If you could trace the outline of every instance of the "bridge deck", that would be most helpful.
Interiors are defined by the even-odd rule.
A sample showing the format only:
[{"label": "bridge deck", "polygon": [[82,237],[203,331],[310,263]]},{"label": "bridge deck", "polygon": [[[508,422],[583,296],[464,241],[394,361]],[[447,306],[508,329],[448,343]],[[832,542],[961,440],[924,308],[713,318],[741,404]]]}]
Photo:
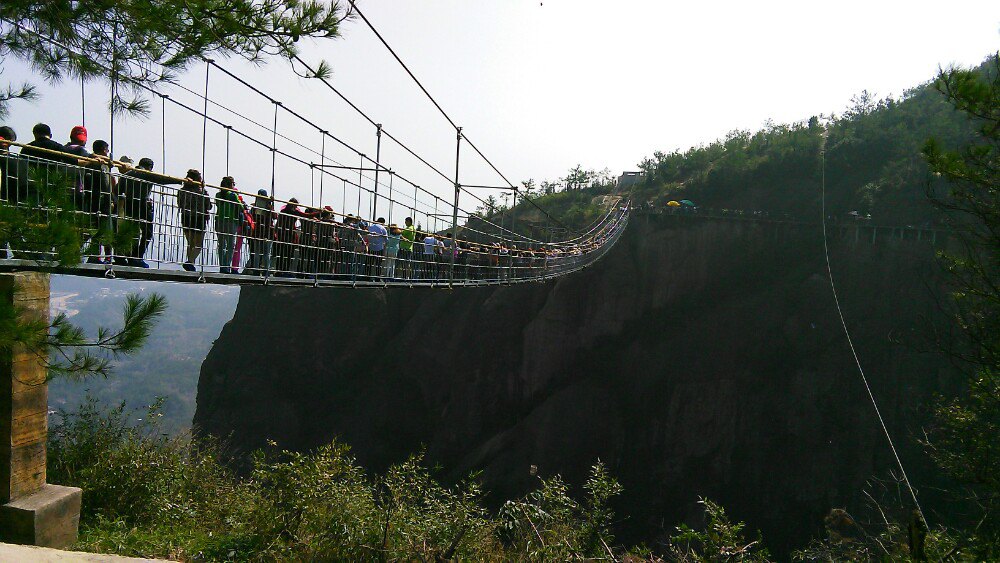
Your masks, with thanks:
[{"label": "bridge deck", "polygon": [[392,287],[411,288],[424,287],[428,288],[469,287],[522,284],[542,282],[560,277],[586,268],[591,263],[583,264],[571,270],[561,270],[547,274],[538,274],[523,278],[510,277],[478,280],[457,278],[450,285],[447,279],[422,280],[418,279],[376,279],[360,277],[356,279],[316,279],[310,278],[224,274],[216,271],[188,272],[183,270],[146,268],[116,265],[90,264],[85,263],[74,266],[61,266],[55,263],[42,261],[10,259],[0,259],[0,272],[36,271],[54,274],[99,278],[182,283],[203,283],[221,285],[241,285],[308,287],[376,288]]}]

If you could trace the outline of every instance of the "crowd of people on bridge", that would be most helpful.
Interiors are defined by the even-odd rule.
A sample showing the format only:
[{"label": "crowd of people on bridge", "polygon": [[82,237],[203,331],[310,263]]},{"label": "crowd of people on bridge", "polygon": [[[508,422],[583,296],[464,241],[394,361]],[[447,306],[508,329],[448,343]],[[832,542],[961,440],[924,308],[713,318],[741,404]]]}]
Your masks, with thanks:
[{"label": "crowd of people on bridge", "polygon": [[[321,279],[430,280],[453,277],[465,279],[507,279],[527,276],[527,270],[540,271],[571,263],[604,241],[600,236],[569,247],[502,241],[487,242],[424,231],[408,216],[401,227],[380,217],[370,222],[349,213],[339,220],[330,205],[320,208],[302,205],[294,197],[282,205],[263,189],[258,190],[252,203],[245,202],[233,176],[222,177],[216,195],[210,196],[200,170],[190,169],[182,179],[154,172],[154,160],[142,157],[135,165],[129,157],[111,160],[108,142],[96,139],[87,150],[88,132],[84,126],[73,127],[65,144],[53,140],[50,126],[40,123],[33,128],[33,139],[16,153],[11,150],[18,137],[11,127],[0,126],[0,200],[9,205],[30,205],[39,195],[30,170],[45,166],[65,165],[72,203],[93,229],[107,228],[114,230],[126,220],[139,226],[133,246],[123,254],[101,246],[87,258],[88,262],[109,263],[149,268],[145,260],[156,225],[179,224],[185,244],[184,257],[160,262],[178,262],[188,272],[205,268],[206,234],[214,230],[219,273],[260,276],[301,277]],[[155,187],[177,185],[172,202],[161,196],[159,211],[154,204]],[[7,241],[10,245],[15,252],[16,242]]]}]

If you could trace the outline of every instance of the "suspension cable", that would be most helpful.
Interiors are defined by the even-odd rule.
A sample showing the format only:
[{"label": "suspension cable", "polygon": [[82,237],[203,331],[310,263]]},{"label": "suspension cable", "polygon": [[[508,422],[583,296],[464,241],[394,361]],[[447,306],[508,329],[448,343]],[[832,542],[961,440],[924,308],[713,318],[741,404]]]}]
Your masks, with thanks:
[{"label": "suspension cable", "polygon": [[[209,79],[210,66],[220,67],[211,60],[207,60],[206,75],[206,93],[203,97],[203,105],[205,109],[200,112],[182,103],[172,99],[170,100],[179,106],[202,116],[203,120],[203,163],[202,168],[204,169],[207,164],[207,121],[210,120],[215,123],[225,127],[227,126],[216,119],[207,116],[207,106],[209,102],[209,98],[207,94]],[[138,87],[160,96],[163,108],[161,131],[164,139],[163,144],[163,161],[165,170],[165,103],[170,97],[137,80],[126,78],[131,82]],[[263,143],[256,139],[238,130],[235,131],[241,136],[271,150],[272,154],[272,176],[274,176],[274,168],[275,154],[280,154],[290,159],[305,165],[309,165],[309,163],[282,151],[276,149],[276,139],[272,141],[272,146],[268,147]],[[21,29],[37,36],[43,40],[51,42],[68,51],[73,52],[71,49],[50,38],[44,36],[34,30],[28,29],[16,22],[9,22]],[[401,143],[386,131],[386,136],[401,146],[420,160],[427,164],[421,157]],[[397,173],[393,174],[399,177],[403,180],[413,185],[417,189],[425,192],[429,195],[433,195],[412,182],[408,181]],[[538,243],[541,242],[510,231],[515,236],[526,241]],[[474,194],[467,192],[481,203],[483,200]],[[277,135],[276,122],[272,132],[275,137]],[[325,170],[323,172],[335,177],[340,177]],[[460,210],[467,216],[472,214],[465,210]],[[508,230],[500,225],[501,232]],[[358,187],[367,191],[370,191],[359,185]],[[479,232],[474,229],[470,229],[470,231]],[[356,110],[358,108],[352,104],[351,104]],[[493,224],[489,221],[485,220],[489,224]],[[327,132],[328,136],[334,137]],[[272,177],[272,184],[275,183]],[[276,103],[280,106],[280,101]],[[381,169],[386,169],[383,165]],[[327,83],[328,86],[333,87]]]},{"label": "suspension cable", "polygon": [[274,197],[275,193],[276,177],[276,157],[277,151],[276,147],[277,135],[277,131],[278,111],[281,103],[273,100],[274,108],[274,122],[271,152],[272,161],[271,172],[271,197]]},{"label": "suspension cable", "polygon": [[412,79],[426,96],[450,124],[453,128],[458,129],[457,125],[428,91],[377,30],[357,6],[355,0],[349,0],[353,10],[356,11],[361,18],[400,65]]},{"label": "suspension cable", "polygon": [[[453,128],[458,129],[457,125],[425,87],[380,33],[357,6],[355,0],[349,0],[352,7],[384,46],[411,78],[415,83]],[[514,185],[476,146],[471,140],[464,136],[467,143],[512,189],[516,189]],[[529,199],[530,203],[547,217],[557,223],[564,228],[569,228]],[[514,206],[518,205],[515,199]],[[481,203],[486,203],[480,200]]]},{"label": "suspension cable", "polygon": [[165,127],[166,121],[165,116],[167,95],[163,94],[160,94],[161,98],[161,169],[163,173],[166,173],[166,136]]},{"label": "suspension cable", "polygon": [[81,72],[80,85],[81,83],[81,125],[86,128],[86,102],[85,81]]},{"label": "suspension cable", "polygon": [[203,128],[202,151],[202,162],[201,167],[202,179],[204,180],[207,175],[206,165],[207,145],[208,102],[209,80],[209,75],[211,67],[210,63],[206,63],[205,82],[204,107],[203,114]]},{"label": "suspension cable", "polygon": [[[321,130],[321,160],[320,165],[321,167],[325,166],[325,144],[326,136]],[[325,174],[320,173],[320,208],[323,204],[324,182]]]},{"label": "suspension cable", "polygon": [[[394,142],[408,153],[451,184],[452,180],[443,172],[435,167],[405,144],[392,135],[324,78],[318,76],[311,66],[296,55],[295,60],[310,72],[367,121],[378,128],[388,138]],[[239,83],[272,103],[280,103],[278,100],[211,60],[212,65]],[[319,131],[324,132],[318,125],[288,107],[283,106],[287,112]],[[268,131],[266,126],[260,124],[245,116],[214,101],[212,103]],[[356,154],[364,156],[361,151],[326,131],[325,134]],[[529,242],[538,243],[542,242],[510,230],[512,240],[519,239]],[[277,135],[315,154],[315,150],[308,147],[291,138],[279,134]],[[476,194],[462,187],[461,191],[469,195],[481,204],[487,203]],[[560,222],[533,202],[529,202],[546,216],[555,221]],[[387,167],[375,161],[376,176],[379,170],[386,171]],[[401,180],[419,188],[416,184],[397,173]],[[359,173],[359,181],[372,178]],[[472,215],[468,210],[459,209],[467,215]],[[376,192],[379,184],[376,177],[375,183]],[[420,189],[429,195],[435,195],[426,190]],[[507,180],[512,189],[518,189]],[[480,150],[476,149],[477,153],[483,156]],[[568,231],[574,230],[564,226]],[[179,85],[182,89],[186,89],[183,85]],[[365,170],[362,164],[361,170]]]},{"label": "suspension cable", "polygon": [[[443,172],[383,128],[382,133],[412,156],[449,183],[453,181]],[[285,111],[324,134],[358,155],[363,154],[360,150],[325,130],[315,123],[297,112],[283,105]],[[279,102],[275,98],[213,61],[212,65],[239,83],[272,103]],[[379,126],[374,120],[325,79],[320,78],[321,82],[335,93],[353,109],[373,125]],[[240,113],[213,101],[211,103],[260,127],[269,132],[273,131]],[[278,136],[315,154],[315,149],[310,148],[291,138],[278,134]],[[401,180],[420,189],[429,195],[434,195],[398,173],[396,174]],[[295,60],[310,72],[316,74],[310,65],[297,56]],[[485,202],[475,194],[464,189],[462,190],[481,203]],[[375,170],[388,171],[386,166],[376,163]],[[182,85],[177,86],[197,95]],[[372,180],[370,176],[362,176],[362,178]],[[466,214],[470,211],[462,209]]]},{"label": "suspension cable", "polygon": [[826,208],[825,171],[825,136],[821,153],[821,219],[825,262],[831,289],[841,325],[854,360],[879,422],[902,476],[904,482],[921,517],[926,525],[927,520],[917,498],[917,494],[908,477],[883,417],[857,353],[841,307],[832,272],[828,242]]}]

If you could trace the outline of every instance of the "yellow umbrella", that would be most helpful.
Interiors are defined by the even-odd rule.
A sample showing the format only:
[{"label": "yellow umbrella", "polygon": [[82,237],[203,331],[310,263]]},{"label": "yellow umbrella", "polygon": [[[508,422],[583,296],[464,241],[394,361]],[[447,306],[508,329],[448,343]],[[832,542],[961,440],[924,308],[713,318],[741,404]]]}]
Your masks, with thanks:
[{"label": "yellow umbrella", "polygon": [[681,205],[678,201],[672,200],[666,203],[668,204],[665,205],[672,207],[680,207]]}]

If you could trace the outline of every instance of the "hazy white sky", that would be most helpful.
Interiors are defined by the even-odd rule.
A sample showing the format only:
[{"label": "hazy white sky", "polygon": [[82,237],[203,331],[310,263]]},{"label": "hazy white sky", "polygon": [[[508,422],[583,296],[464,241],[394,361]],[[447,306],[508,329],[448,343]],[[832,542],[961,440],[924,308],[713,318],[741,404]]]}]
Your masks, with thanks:
[{"label": "hazy white sky", "polygon": [[[975,65],[1000,46],[1000,1],[937,2],[714,2],[538,0],[366,0],[358,5],[468,136],[512,181],[556,179],[577,163],[593,169],[629,170],[655,150],[683,149],[718,138],[734,128],[757,129],[768,119],[789,123],[820,113],[840,112],[864,88],[881,96],[896,95],[931,78],[940,64]],[[342,40],[304,44],[306,60],[327,59],[334,67],[333,83],[384,127],[451,177],[455,169],[455,134],[360,20],[344,25]],[[375,130],[320,84],[296,77],[278,60],[260,69],[232,60],[224,65],[369,155],[375,155]],[[16,106],[9,122],[27,140],[33,122],[48,121],[60,141],[81,118],[79,84],[44,87],[41,103]],[[201,167],[201,120],[167,105],[166,171],[181,175],[188,167]],[[135,157],[150,155],[161,168],[161,115],[158,100],[148,121],[129,119],[116,126],[115,153]],[[245,192],[270,186],[270,154],[232,135],[229,168]],[[217,73],[212,75],[210,97],[269,127],[274,107]],[[453,188],[388,142],[382,144],[382,162],[450,202]],[[319,181],[311,182],[308,170],[278,158],[277,196],[318,200]],[[100,102],[107,85],[94,83],[87,86],[87,124],[93,139],[109,136],[108,117]],[[225,172],[225,134],[210,125],[206,179],[215,183]],[[464,146],[460,177],[464,184],[497,184],[502,181]],[[320,134],[280,113],[278,131],[320,151]],[[326,178],[323,202],[355,212],[358,194]],[[271,134],[213,106],[210,114],[270,144]],[[203,87],[204,67],[193,68],[181,82],[197,91]],[[23,66],[4,60],[6,81],[31,77]],[[326,156],[356,166],[358,159],[327,142]],[[316,162],[320,158],[279,138],[278,147]],[[170,96],[200,107],[196,97],[173,88]],[[462,207],[473,209],[476,202],[463,200]]]}]

